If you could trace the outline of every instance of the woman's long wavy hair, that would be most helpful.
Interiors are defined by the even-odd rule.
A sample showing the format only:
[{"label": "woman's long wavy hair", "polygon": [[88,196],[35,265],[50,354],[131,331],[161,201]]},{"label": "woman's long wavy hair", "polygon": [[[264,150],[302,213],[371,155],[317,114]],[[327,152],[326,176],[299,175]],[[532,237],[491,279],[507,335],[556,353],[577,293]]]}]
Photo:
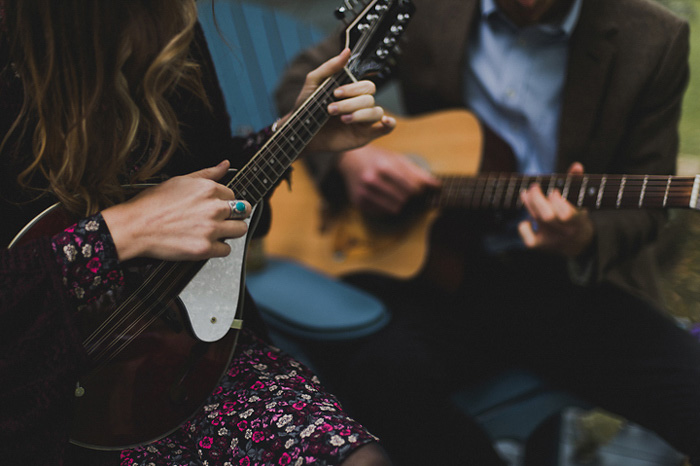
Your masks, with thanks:
[{"label": "woman's long wavy hair", "polygon": [[[123,198],[123,181],[139,182],[153,176],[168,160],[181,143],[177,116],[167,99],[179,87],[204,97],[199,69],[189,58],[189,48],[193,38],[197,15],[196,0],[5,0],[6,20],[12,60],[23,83],[25,98],[23,108],[10,133],[17,131],[32,138],[33,159],[18,179],[24,184],[38,173],[48,181],[48,187],[69,210],[81,214],[91,214]],[[138,171],[130,166],[138,160]]]}]

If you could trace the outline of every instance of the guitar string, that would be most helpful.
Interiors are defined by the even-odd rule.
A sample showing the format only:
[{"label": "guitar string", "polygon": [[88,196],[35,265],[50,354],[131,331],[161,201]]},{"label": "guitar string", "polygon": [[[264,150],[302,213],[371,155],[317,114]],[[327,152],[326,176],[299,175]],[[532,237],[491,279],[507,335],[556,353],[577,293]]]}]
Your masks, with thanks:
[{"label": "guitar string", "polygon": [[[664,175],[647,176],[643,175],[589,175],[588,179],[597,182],[604,179],[613,182],[612,190],[606,184],[600,195],[597,189],[593,192],[599,197],[601,203],[606,202],[610,199],[619,197],[620,185],[613,184],[622,180],[629,180],[624,189],[622,201],[637,200],[641,195],[644,201],[653,201],[659,199],[673,200],[677,201],[679,197],[684,200],[689,198],[695,177],[673,176],[669,182],[669,177]],[[470,204],[479,204],[473,199],[476,194],[482,195],[484,199],[490,199],[490,204],[496,205],[505,204],[512,205],[513,195],[536,178],[532,176],[512,175],[508,176],[508,186],[504,189],[503,173],[489,185],[490,175],[478,177],[463,177],[453,176],[441,177],[447,189],[441,189],[433,194],[432,205],[439,205],[454,203],[458,200],[463,200],[471,195]],[[555,180],[571,178],[582,179],[582,176],[570,177],[563,175],[551,175],[549,183],[542,183],[545,190],[554,187]],[[575,185],[573,192],[582,189],[579,185]],[[515,179],[516,186],[512,186]],[[500,198],[504,202],[497,202]]]}]

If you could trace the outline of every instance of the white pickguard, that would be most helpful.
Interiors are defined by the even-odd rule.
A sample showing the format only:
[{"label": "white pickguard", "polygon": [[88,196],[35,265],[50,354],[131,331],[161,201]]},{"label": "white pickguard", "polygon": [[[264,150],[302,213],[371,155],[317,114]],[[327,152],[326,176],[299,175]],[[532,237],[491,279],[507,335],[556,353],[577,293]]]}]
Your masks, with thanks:
[{"label": "white pickguard", "polygon": [[254,205],[251,217],[245,220],[249,225],[249,231],[242,237],[225,241],[231,246],[231,252],[227,257],[209,259],[202,268],[179,294],[179,298],[183,303],[190,321],[195,336],[202,341],[209,342],[220,340],[229,331],[236,316],[239,305],[240,295],[244,287],[244,269],[248,239],[253,229],[250,225],[250,221],[258,207]]}]

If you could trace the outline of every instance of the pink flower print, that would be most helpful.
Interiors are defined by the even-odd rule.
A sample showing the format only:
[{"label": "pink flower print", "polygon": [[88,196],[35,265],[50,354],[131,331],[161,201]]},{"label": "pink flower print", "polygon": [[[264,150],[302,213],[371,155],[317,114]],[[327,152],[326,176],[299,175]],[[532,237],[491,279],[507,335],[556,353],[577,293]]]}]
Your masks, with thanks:
[{"label": "pink flower print", "polygon": [[222,409],[222,413],[225,414],[229,414],[234,411],[235,407],[235,402],[230,401],[226,401],[223,405]]},{"label": "pink flower print", "polygon": [[239,465],[244,466],[249,466],[250,464],[250,458],[247,456],[246,456],[239,461]]},{"label": "pink flower print", "polygon": [[260,431],[257,431],[253,433],[252,440],[256,443],[258,443],[264,440],[266,438],[265,437],[264,433]]},{"label": "pink flower print", "polygon": [[291,459],[292,459],[289,454],[285,452],[282,456],[278,462],[278,464],[283,466],[291,463]]},{"label": "pink flower print", "polygon": [[328,423],[324,423],[320,428],[321,431],[324,432],[329,432],[333,430],[333,427],[329,424]]},{"label": "pink flower print", "polygon": [[256,381],[251,387],[251,389],[256,390],[258,390],[264,388],[264,384],[260,381]]},{"label": "pink flower print", "polygon": [[91,272],[96,273],[101,267],[101,262],[98,257],[93,257],[93,258],[89,260],[86,266]]},{"label": "pink flower print", "polygon": [[301,410],[308,405],[305,402],[301,401],[298,401],[292,405],[294,409]]},{"label": "pink flower print", "polygon": [[204,437],[199,443],[199,447],[206,449],[211,449],[213,442],[213,438],[211,437]]},{"label": "pink flower print", "polygon": [[242,431],[246,430],[248,424],[246,420],[243,420],[237,423],[237,425],[240,431]]}]

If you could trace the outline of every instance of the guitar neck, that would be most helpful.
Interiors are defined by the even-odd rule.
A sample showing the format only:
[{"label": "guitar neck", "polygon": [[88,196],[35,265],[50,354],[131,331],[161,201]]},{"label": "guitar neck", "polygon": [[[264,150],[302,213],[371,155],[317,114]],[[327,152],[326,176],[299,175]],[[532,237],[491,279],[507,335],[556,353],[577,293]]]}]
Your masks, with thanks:
[{"label": "guitar neck", "polygon": [[328,120],[327,106],[334,100],[333,91],[338,87],[351,81],[351,77],[346,72],[340,72],[326,80],[268,140],[243,168],[239,170],[227,186],[233,190],[239,198],[247,200],[253,204],[260,202],[263,198],[286,172],[306,146]]},{"label": "guitar neck", "polygon": [[697,208],[700,185],[700,175],[691,176],[653,175],[571,175],[563,174],[541,175],[526,175],[506,173],[491,173],[474,176],[441,176],[442,187],[432,194],[430,201],[431,207],[448,208],[460,208],[488,210],[510,210],[522,208],[520,193],[525,190],[533,183],[538,183],[546,194],[557,188],[564,198],[579,208],[602,209],[671,208]]}]

